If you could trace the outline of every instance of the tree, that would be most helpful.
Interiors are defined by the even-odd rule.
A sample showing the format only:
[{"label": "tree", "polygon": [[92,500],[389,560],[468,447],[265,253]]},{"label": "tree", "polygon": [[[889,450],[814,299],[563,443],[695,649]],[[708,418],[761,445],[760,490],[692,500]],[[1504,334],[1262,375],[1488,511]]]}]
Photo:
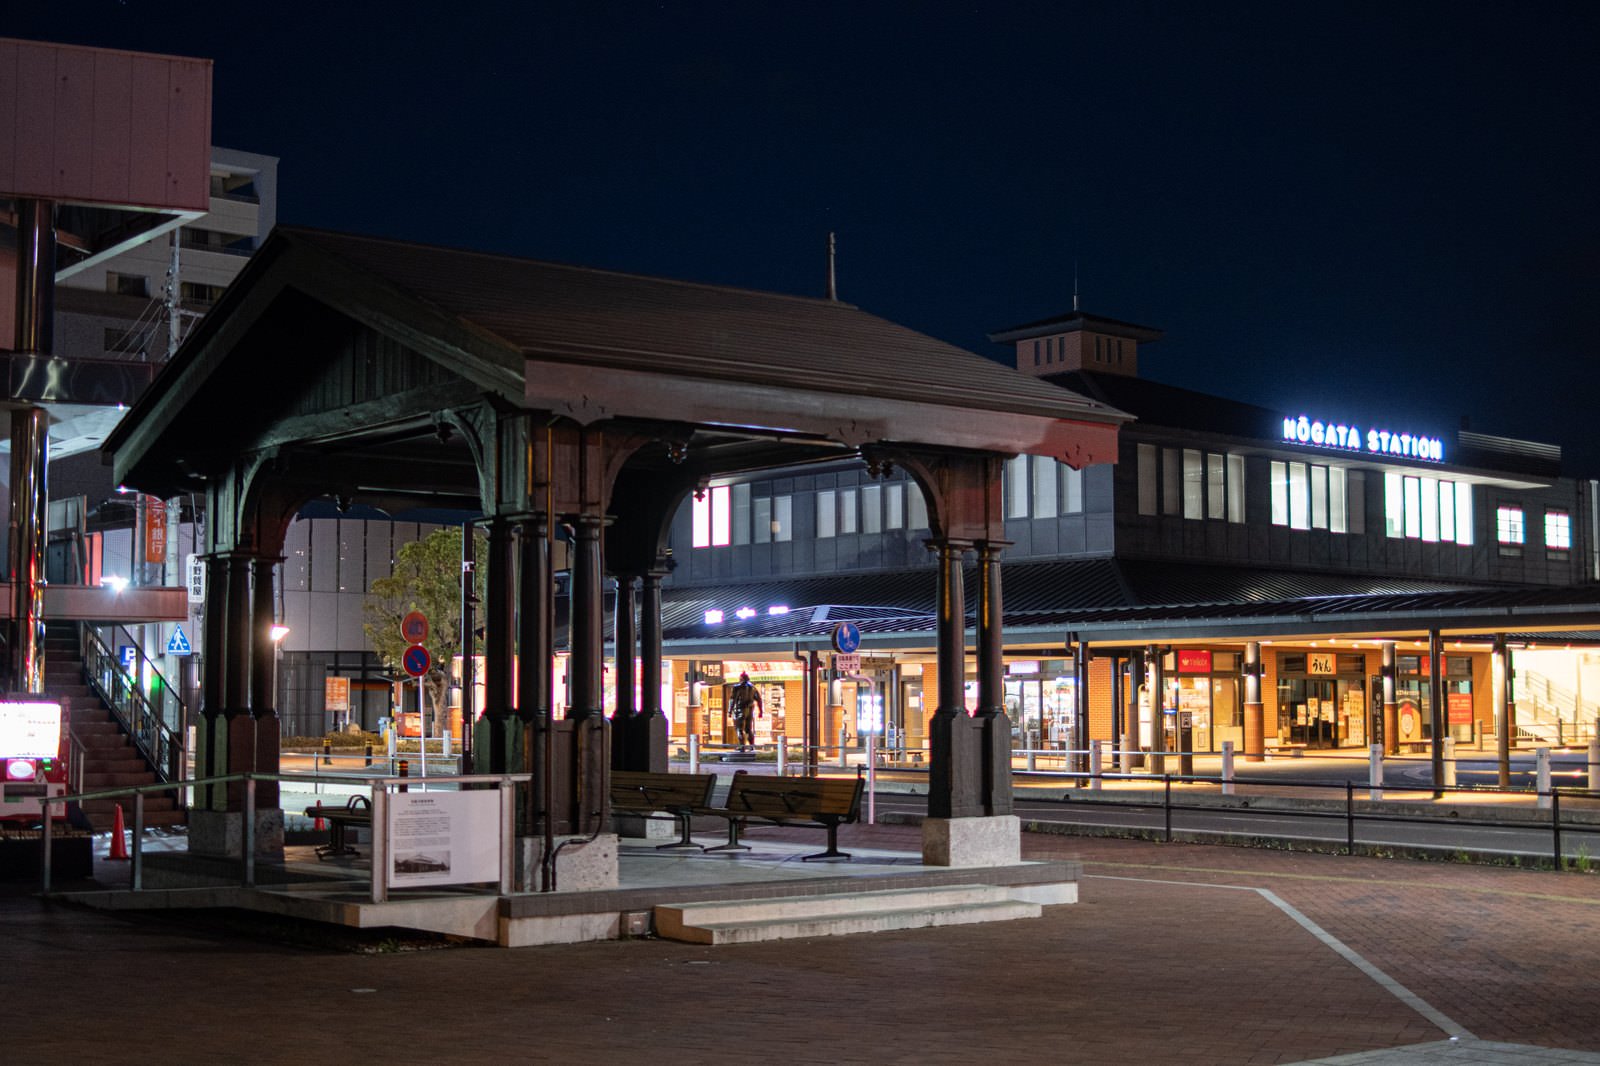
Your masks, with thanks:
[{"label": "tree", "polygon": [[[422,684],[434,717],[430,735],[440,735],[448,724],[448,691],[452,658],[463,653],[460,624],[462,530],[458,527],[444,527],[421,540],[403,545],[396,554],[391,576],[374,580],[364,606],[364,627],[369,643],[388,670],[403,673],[402,656],[409,645],[401,633],[401,619],[411,610],[421,611],[429,621],[429,634],[425,645],[433,662]],[[474,593],[480,604],[484,596],[483,569],[479,567],[474,576]],[[475,558],[483,558],[488,546],[485,536],[477,536]]]}]

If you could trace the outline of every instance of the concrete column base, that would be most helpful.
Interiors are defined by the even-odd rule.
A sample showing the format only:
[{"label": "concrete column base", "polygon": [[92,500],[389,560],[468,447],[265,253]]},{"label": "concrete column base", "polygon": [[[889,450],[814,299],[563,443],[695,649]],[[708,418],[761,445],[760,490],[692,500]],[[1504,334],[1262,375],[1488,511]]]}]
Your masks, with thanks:
[{"label": "concrete column base", "polygon": [[662,816],[653,818],[635,814],[618,814],[614,813],[612,817],[613,827],[619,837],[630,839],[641,839],[654,842],[663,842],[677,839],[679,835],[678,824],[675,819]]},{"label": "concrete column base", "polygon": [[[586,836],[555,836],[555,888],[561,891],[585,891],[615,889],[619,884],[618,836],[614,833],[603,833],[591,840]],[[516,887],[518,891],[540,891],[542,887],[542,865],[544,838],[540,836],[518,838]]]},{"label": "concrete column base", "polygon": [[983,817],[944,818],[927,817],[923,823],[923,864],[931,866],[992,866],[1013,865],[1020,862],[1020,821],[1014,814]]},{"label": "concrete column base", "polygon": [[[194,854],[230,858],[243,858],[244,814],[240,811],[215,811],[191,809],[188,818],[189,851]],[[277,808],[260,808],[255,811],[255,853],[257,857],[282,858],[284,853],[284,812]]]}]

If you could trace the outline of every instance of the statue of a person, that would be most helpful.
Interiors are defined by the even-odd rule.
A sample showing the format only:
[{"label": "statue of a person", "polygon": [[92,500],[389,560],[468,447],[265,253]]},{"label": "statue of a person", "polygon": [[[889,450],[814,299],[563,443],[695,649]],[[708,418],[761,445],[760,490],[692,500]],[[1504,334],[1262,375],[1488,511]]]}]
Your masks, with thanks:
[{"label": "statue of a person", "polygon": [[764,713],[764,704],[758,689],[750,682],[748,673],[742,672],[738,682],[729,692],[729,707],[741,751],[747,746],[754,747],[754,719]]}]

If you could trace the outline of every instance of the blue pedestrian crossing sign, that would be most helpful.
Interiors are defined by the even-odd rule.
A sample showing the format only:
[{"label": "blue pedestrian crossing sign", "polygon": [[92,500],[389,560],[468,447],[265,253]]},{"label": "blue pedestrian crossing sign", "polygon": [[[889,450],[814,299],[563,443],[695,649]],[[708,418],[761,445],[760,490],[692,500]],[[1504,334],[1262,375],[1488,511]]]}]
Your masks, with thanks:
[{"label": "blue pedestrian crossing sign", "polygon": [[186,656],[192,654],[192,648],[189,640],[181,627],[176,626],[166,645],[166,655]]}]

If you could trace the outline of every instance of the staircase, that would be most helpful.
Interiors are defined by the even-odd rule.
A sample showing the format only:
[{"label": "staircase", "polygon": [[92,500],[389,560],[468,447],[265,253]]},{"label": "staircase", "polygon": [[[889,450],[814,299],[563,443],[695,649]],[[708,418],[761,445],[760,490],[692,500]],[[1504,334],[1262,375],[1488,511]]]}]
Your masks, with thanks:
[{"label": "staircase", "polygon": [[1019,898],[1004,887],[989,885],[957,885],[926,888],[785,897],[781,898],[658,905],[654,910],[656,931],[662,938],[712,945],[941,926],[1040,917],[1041,905]]},{"label": "staircase", "polygon": [[[156,784],[160,779],[145,761],[111,711],[94,692],[86,681],[80,644],[75,625],[49,625],[45,645],[45,692],[62,705],[65,723],[84,751],[80,788],[86,792],[111,788]],[[146,827],[184,825],[187,816],[170,793],[146,793],[144,818]],[[113,826],[117,803],[122,805],[127,826],[133,828],[133,795],[119,799],[88,800],[81,806],[98,831],[107,831]]]}]

